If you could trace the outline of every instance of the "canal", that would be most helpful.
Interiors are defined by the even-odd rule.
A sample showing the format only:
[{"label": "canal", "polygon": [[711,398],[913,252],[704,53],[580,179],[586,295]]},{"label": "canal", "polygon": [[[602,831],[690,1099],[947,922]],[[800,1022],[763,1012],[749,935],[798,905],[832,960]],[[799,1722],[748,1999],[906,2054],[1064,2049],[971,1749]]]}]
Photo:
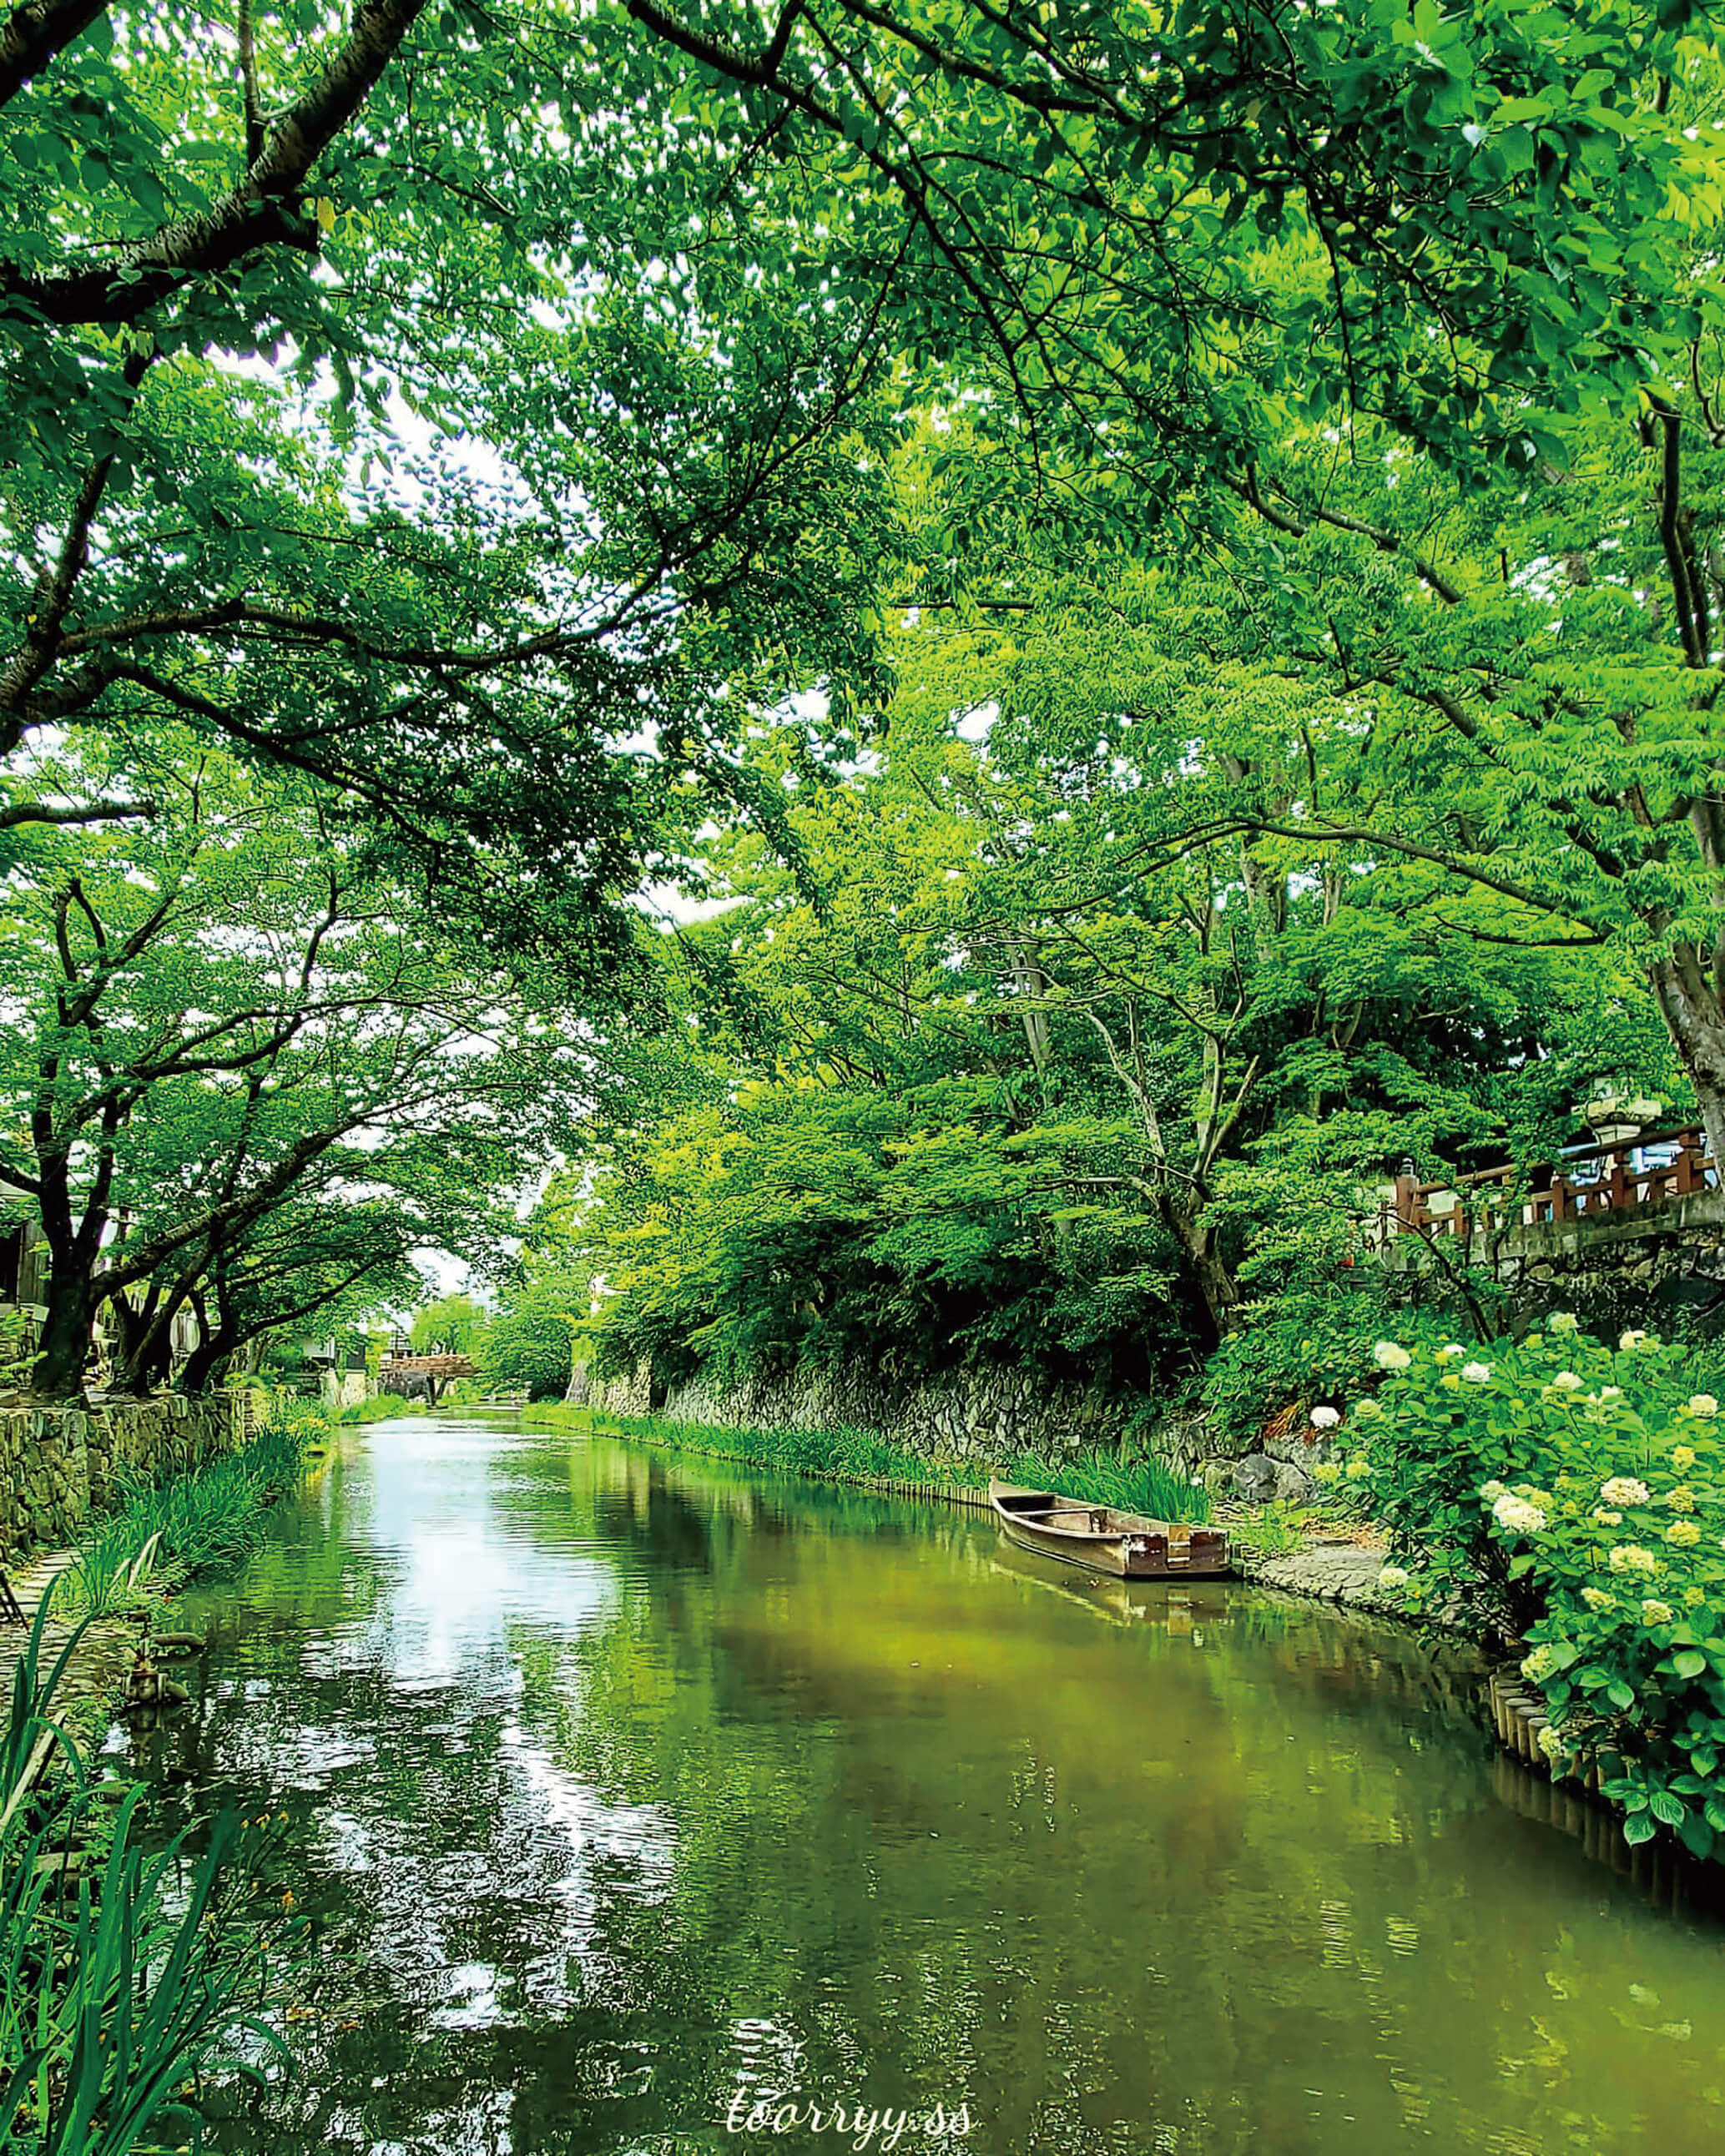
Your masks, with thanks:
[{"label": "canal", "polygon": [[139,1764],[162,1775],[162,1816],[220,1800],[285,1815],[270,1885],[306,1917],[316,1953],[292,2029],[298,2074],[217,2123],[215,2146],[290,2156],[323,2148],[400,2156],[656,2156],[720,2149],[966,2148],[983,2156],[1377,2156],[1406,2148],[1518,2156],[1712,2148],[1725,2121],[1725,1928],[1645,1893],[1504,1799],[1504,1768],[1469,1709],[1474,1680],[1466,1653],[1242,1588],[1090,1587],[1003,1548],[985,1517],[760,1476],[611,1438],[536,1432],[469,1410],[344,1432],[338,1456],[239,1581],[191,1605],[216,1634],[190,1710],[140,1745]]}]

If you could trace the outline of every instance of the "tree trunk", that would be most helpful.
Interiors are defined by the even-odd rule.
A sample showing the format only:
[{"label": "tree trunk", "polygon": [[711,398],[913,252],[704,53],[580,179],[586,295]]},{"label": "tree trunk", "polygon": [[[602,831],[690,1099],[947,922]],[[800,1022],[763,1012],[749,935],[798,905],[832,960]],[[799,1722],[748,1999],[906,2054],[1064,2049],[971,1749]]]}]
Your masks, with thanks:
[{"label": "tree trunk", "polygon": [[1725,1009],[1693,946],[1680,945],[1669,955],[1659,957],[1649,966],[1649,977],[1661,1012],[1685,1069],[1695,1089],[1700,1114],[1719,1173],[1725,1178]]},{"label": "tree trunk", "polygon": [[232,1355],[239,1343],[233,1337],[218,1331],[203,1340],[190,1353],[179,1378],[180,1389],[188,1394],[200,1394],[207,1388],[217,1368]]},{"label": "tree trunk", "polygon": [[1214,1229],[1203,1224],[1199,1213],[1169,1203],[1164,1208],[1166,1220],[1185,1250],[1219,1341],[1236,1329],[1241,1299],[1230,1270],[1218,1255]]},{"label": "tree trunk", "polygon": [[47,1316],[39,1339],[33,1389],[51,1399],[76,1398],[82,1391],[97,1300],[87,1271],[74,1265],[55,1267],[50,1279]]},{"label": "tree trunk", "polygon": [[1236,1329],[1240,1298],[1230,1272],[1214,1253],[1212,1236],[1206,1231],[1201,1238],[1202,1247],[1194,1250],[1194,1261],[1199,1284],[1219,1341]]},{"label": "tree trunk", "polygon": [[141,1308],[132,1306],[123,1294],[111,1299],[119,1329],[119,1344],[115,1360],[115,1389],[134,1397],[143,1398],[167,1379],[171,1361],[173,1316],[180,1304],[172,1295],[164,1300],[158,1288],[152,1287]]}]

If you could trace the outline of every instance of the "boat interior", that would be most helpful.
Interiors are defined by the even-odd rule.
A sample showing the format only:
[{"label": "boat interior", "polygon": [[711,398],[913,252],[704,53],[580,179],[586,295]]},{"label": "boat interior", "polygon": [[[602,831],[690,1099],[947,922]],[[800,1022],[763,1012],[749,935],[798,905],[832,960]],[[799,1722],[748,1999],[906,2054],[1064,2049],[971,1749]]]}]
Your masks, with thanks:
[{"label": "boat interior", "polygon": [[1034,1509],[1010,1504],[1014,1516],[1024,1522],[1068,1532],[1091,1535],[1148,1535],[1159,1539],[1165,1534],[1178,1541],[1185,1539],[1187,1532],[1178,1526],[1170,1528],[1105,1507],[1060,1503],[1050,1507],[1045,1503]]}]

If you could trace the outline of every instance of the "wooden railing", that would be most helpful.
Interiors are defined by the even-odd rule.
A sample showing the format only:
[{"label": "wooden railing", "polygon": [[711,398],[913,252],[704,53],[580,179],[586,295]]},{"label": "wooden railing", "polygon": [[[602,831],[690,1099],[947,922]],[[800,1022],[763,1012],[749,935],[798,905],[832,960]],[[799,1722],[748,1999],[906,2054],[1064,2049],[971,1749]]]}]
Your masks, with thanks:
[{"label": "wooden railing", "polygon": [[1517,1194],[1517,1172],[1512,1165],[1455,1177],[1446,1182],[1421,1182],[1410,1173],[1396,1178],[1394,1199],[1381,1209],[1384,1235],[1407,1232],[1461,1237],[1548,1222],[1591,1221],[1650,1211],[1687,1195],[1720,1188],[1720,1175],[1703,1134],[1693,1127],[1644,1135],[1564,1158],[1560,1168],[1537,1168],[1530,1187]]}]

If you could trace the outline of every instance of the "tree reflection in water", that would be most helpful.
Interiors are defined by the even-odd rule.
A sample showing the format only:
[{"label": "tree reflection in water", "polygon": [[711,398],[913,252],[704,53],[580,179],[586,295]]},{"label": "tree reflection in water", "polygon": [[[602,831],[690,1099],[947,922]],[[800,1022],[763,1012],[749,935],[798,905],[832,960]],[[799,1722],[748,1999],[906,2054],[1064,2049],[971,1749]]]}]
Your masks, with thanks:
[{"label": "tree reflection in water", "polygon": [[1558,2115],[1595,2151],[1707,2146],[1724,2031],[1717,1933],[1655,1912],[1563,1834],[1517,1818],[1500,1802],[1465,1654],[1243,1589],[1096,1588],[1002,1550],[985,1521],[819,1487],[776,1484],[603,1439],[572,1442],[453,1419],[374,1426],[341,1460],[234,1593],[213,1602],[220,1637],[193,1712],[146,1741],[158,1767],[200,1777],[195,1797],[165,1793],[164,1823],[215,1785],[287,1816],[270,1892],[292,1894],[316,1930],[292,2082],[215,2122],[214,2145],[239,2151],[616,2152],[839,2147],[831,2133],[738,2139],[723,2124],[738,2089],[811,2092],[921,2112],[968,2102],[971,2150],[1013,2156],[1146,2149],[1373,2155],[1418,2138],[1444,2151],[1542,2149]]}]

